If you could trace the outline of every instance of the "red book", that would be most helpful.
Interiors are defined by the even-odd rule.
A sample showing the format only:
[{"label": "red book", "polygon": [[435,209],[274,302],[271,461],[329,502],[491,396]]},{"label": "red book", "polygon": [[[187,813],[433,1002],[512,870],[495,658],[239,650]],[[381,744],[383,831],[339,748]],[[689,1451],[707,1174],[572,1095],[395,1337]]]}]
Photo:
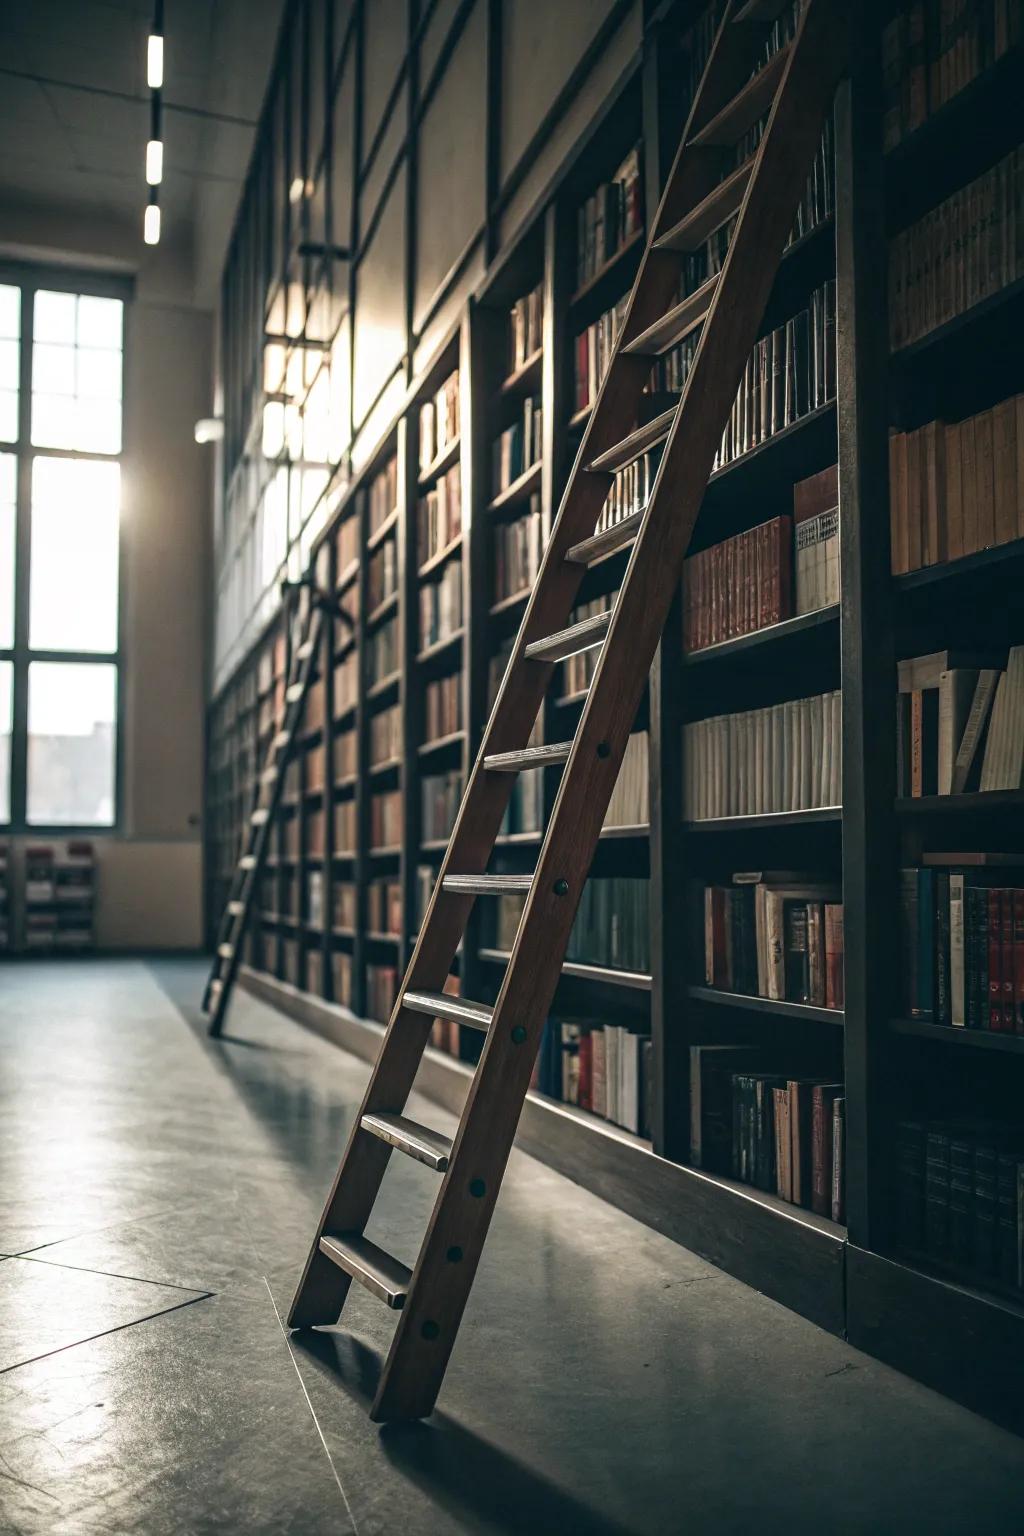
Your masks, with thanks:
[{"label": "red book", "polygon": [[1017,893],[1011,890],[1004,890],[1002,894],[1002,931],[1001,954],[1002,986],[1002,1032],[1014,1033],[1016,1028],[1015,1011],[1015,897]]},{"label": "red book", "polygon": [[1002,891],[998,889],[989,889],[988,897],[988,1029],[999,1033],[1002,1029]]},{"label": "red book", "polygon": [[1024,890],[1015,890],[1012,894],[1014,917],[1014,937],[1013,948],[1014,970],[1014,1028],[1016,1033],[1024,1035]]}]

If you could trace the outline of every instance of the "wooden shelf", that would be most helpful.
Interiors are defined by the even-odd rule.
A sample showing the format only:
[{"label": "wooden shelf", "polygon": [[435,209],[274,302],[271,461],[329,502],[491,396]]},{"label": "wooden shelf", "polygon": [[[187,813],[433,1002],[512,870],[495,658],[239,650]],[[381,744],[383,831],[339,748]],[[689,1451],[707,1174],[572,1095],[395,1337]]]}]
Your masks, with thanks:
[{"label": "wooden shelf", "polygon": [[417,574],[418,579],[422,580],[442,566],[457,553],[461,550],[463,538],[461,531],[448,544],[436,552],[418,567]]},{"label": "wooden shelf", "polygon": [[568,430],[574,431],[585,426],[594,408],[594,402],[590,402],[575,412],[571,415],[567,424]]},{"label": "wooden shelf", "polygon": [[459,456],[460,448],[460,440],[457,436],[433,461],[429,467],[419,474],[418,485],[421,491],[427,491],[437,478],[454,465]]},{"label": "wooden shelf", "polygon": [[397,611],[399,600],[399,593],[395,591],[386,597],[374,608],[368,613],[365,622],[367,629],[371,628],[381,621]]},{"label": "wooden shelf", "polygon": [[835,823],[841,823],[843,814],[841,805],[782,812],[700,819],[683,823],[688,833],[732,832],[739,833],[770,828]]},{"label": "wooden shelf", "polygon": [[963,556],[956,560],[937,563],[893,576],[894,586],[898,592],[914,592],[922,588],[939,587],[939,599],[944,599],[946,584],[966,581],[979,575],[984,578],[992,574],[993,567],[1005,568],[1007,572],[1012,572],[1014,579],[1019,579],[1018,566],[1024,556],[1024,538],[1019,538]]},{"label": "wooden shelf", "polygon": [[921,815],[944,816],[1019,812],[1024,810],[1024,789],[968,793],[946,796],[931,795],[927,796],[898,798],[896,802],[897,813],[903,815]]},{"label": "wooden shelf", "polygon": [[420,665],[435,660],[446,652],[460,645],[464,637],[464,628],[460,628],[451,634],[440,639],[416,654],[415,661]]},{"label": "wooden shelf", "polygon": [[441,737],[427,741],[419,745],[417,749],[418,756],[422,758],[441,753],[455,745],[462,745],[465,741],[465,732],[460,730]]},{"label": "wooden shelf", "polygon": [[625,276],[632,259],[638,258],[646,239],[645,229],[641,227],[630,234],[625,241],[611,256],[606,259],[590,278],[586,279],[575,291],[569,301],[570,312],[578,307],[586,300],[600,291],[614,286],[617,278],[622,276],[624,292],[632,285],[632,276]]},{"label": "wooden shelf", "polygon": [[388,514],[379,527],[367,537],[366,545],[367,551],[374,551],[392,534],[397,530],[399,512],[397,508]]},{"label": "wooden shelf", "polygon": [[491,618],[498,617],[519,607],[525,605],[532,593],[533,588],[531,587],[502,598],[491,605],[488,611]]},{"label": "wooden shelf", "polygon": [[492,498],[488,505],[488,512],[492,514],[504,513],[528,501],[530,497],[540,486],[542,470],[542,461],[538,460],[521,474],[509,486]]},{"label": "wooden shelf", "polygon": [[688,668],[744,655],[755,647],[775,645],[801,635],[816,636],[817,630],[824,626],[838,625],[840,610],[837,603],[802,615],[795,616],[752,632],[697,650],[684,653],[684,664]]},{"label": "wooden shelf", "polygon": [[526,393],[531,385],[539,385],[543,355],[543,349],[539,348],[528,358],[503,380],[499,390],[500,396],[507,396],[521,392]]},{"label": "wooden shelf", "polygon": [[842,1027],[844,1023],[844,1014],[842,1010],[833,1009],[730,992],[705,986],[690,985],[686,989],[686,996],[698,1002],[756,1013],[777,1015],[793,1019]]},{"label": "wooden shelf", "polygon": [[[568,960],[563,963],[562,976],[640,991],[650,991],[652,986],[651,974]],[[479,959],[489,963],[507,965],[511,957],[510,952],[489,948],[480,948]]]},{"label": "wooden shelf", "polygon": [[366,693],[367,700],[372,701],[377,700],[398,687],[402,675],[400,671],[395,671],[367,688]]},{"label": "wooden shelf", "polygon": [[951,1026],[914,1018],[898,1018],[890,1020],[889,1026],[893,1033],[938,1041],[944,1044],[956,1047],[977,1048],[1024,1056],[1024,1035],[1009,1034]]},{"label": "wooden shelf", "polygon": [[400,768],[405,760],[401,757],[393,757],[368,766],[368,774],[372,777],[381,777]]}]

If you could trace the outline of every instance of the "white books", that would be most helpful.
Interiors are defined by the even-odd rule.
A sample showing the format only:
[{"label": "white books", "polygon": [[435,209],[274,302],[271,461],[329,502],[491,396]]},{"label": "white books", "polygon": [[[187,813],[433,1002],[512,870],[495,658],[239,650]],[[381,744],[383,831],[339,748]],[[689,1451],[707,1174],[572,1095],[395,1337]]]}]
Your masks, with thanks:
[{"label": "white books", "polygon": [[956,754],[966,727],[979,675],[978,670],[967,668],[943,670],[939,678],[938,759],[937,792],[941,795],[951,795]]},{"label": "white books", "polygon": [[1019,789],[1024,766],[1024,646],[1015,646],[1010,650],[1007,668],[998,681],[981,773],[980,790]]},{"label": "white books", "polygon": [[689,820],[782,813],[841,804],[841,696],[838,691],[768,707],[704,719],[684,727],[684,816]]},{"label": "white books", "polygon": [[1001,672],[996,667],[979,670],[968,716],[959,744],[954,763],[950,792],[955,795],[964,792],[988,718]]},{"label": "white books", "polygon": [[965,1001],[966,994],[965,981],[964,875],[951,872],[949,878],[950,946],[950,980],[951,1022],[953,1026],[964,1027],[966,1022]]},{"label": "white books", "polygon": [[840,593],[839,556],[839,508],[835,508],[797,521],[794,530],[795,556],[795,607],[797,615],[815,611],[838,602]]}]

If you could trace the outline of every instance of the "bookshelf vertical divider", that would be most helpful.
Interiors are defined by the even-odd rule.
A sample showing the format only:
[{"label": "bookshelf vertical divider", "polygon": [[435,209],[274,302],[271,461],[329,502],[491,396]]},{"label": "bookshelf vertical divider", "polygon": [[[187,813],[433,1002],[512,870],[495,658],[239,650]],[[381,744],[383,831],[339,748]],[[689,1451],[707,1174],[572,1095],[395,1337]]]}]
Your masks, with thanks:
[{"label": "bookshelf vertical divider", "polygon": [[400,858],[401,928],[396,962],[399,973],[403,973],[417,933],[416,874],[420,835],[420,795],[415,753],[420,703],[415,691],[418,611],[416,533],[419,448],[418,422],[414,409],[401,416],[397,428],[397,545],[399,652],[402,673],[399,683],[402,761],[399,769],[403,835]]},{"label": "bookshelf vertical divider", "polygon": [[369,555],[367,548],[369,525],[369,493],[365,486],[357,492],[352,516],[357,520],[359,561],[356,591],[355,631],[357,680],[354,728],[356,734],[355,833],[354,857],[351,866],[354,897],[354,926],[351,975],[352,1007],[359,1015],[366,1012],[367,986],[366,968],[367,890],[371,804],[371,783],[369,777],[369,737],[367,696],[368,682],[367,609],[369,585]]},{"label": "bookshelf vertical divider", "polygon": [[894,648],[889,561],[888,410],[888,331],[884,283],[886,256],[880,130],[880,66],[876,33],[862,28],[850,77],[841,84],[836,105],[837,342],[841,567],[841,663],[843,714],[843,844],[845,943],[845,1046],[847,1101],[847,1219],[851,1239],[867,1247],[876,1245],[885,1219],[886,1033],[896,987],[896,853],[894,754],[892,750]]},{"label": "bookshelf vertical divider", "polygon": [[[487,710],[487,638],[489,592],[488,567],[491,543],[486,510],[489,486],[485,403],[488,397],[479,382],[489,383],[488,362],[498,354],[493,318],[471,303],[463,313],[458,339],[460,459],[462,522],[462,556],[463,628],[461,685],[463,734],[459,763],[463,793],[486,725]],[[460,961],[460,991],[472,999],[481,996],[478,965],[480,906],[478,902],[466,930]]]}]

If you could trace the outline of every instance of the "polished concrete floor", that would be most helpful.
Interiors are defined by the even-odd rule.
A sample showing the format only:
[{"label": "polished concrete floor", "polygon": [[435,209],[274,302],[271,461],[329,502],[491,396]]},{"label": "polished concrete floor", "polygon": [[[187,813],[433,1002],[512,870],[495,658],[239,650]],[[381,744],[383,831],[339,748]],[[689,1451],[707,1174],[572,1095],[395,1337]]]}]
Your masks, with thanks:
[{"label": "polished concrete floor", "polygon": [[[357,1533],[372,1536],[449,1536],[456,1532],[621,1536],[631,1533],[897,1533],[1010,1533],[1024,1528],[1024,1445],[1010,1435],[865,1357],[516,1152],[436,1415],[422,1426],[379,1430],[366,1419],[366,1404],[389,1336],[392,1314],[355,1287],[340,1329],[289,1339],[280,1322],[368,1069],[239,993],[223,1044],[209,1045],[197,1025],[202,969],[192,962],[13,964],[0,973],[0,1532],[65,1533]],[[375,1231],[390,1250],[411,1259],[435,1176],[396,1157]],[[445,1130],[449,1117],[421,1101],[413,1112]]]}]

